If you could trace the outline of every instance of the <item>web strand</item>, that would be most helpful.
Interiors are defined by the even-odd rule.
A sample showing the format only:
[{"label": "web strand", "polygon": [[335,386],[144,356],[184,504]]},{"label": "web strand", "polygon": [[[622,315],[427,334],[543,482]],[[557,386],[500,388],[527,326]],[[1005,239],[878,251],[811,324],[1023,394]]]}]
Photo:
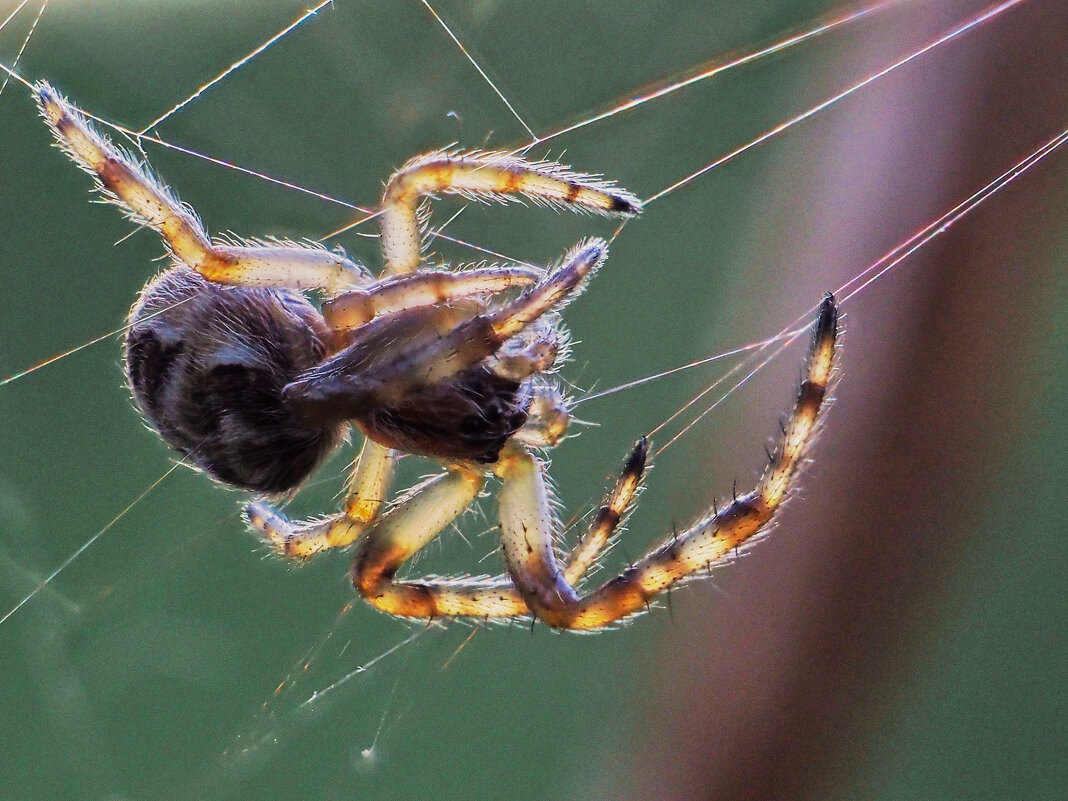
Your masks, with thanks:
[{"label": "web strand", "polygon": [[874,82],[936,48],[966,33],[979,25],[1020,4],[1025,0],[1008,0],[979,15],[925,46],[851,86],[843,91],[767,131],[754,139],[679,180],[644,200],[644,205],[648,206],[683,187],[700,177],[732,160],[738,156],[825,110]]},{"label": "web strand", "polygon": [[631,99],[570,125],[563,127],[541,137],[537,137],[520,150],[525,150],[589,126],[664,97],[733,69],[785,51],[793,47],[900,3],[903,0],[885,0],[833,19],[773,44],[722,63],[715,63],[711,66],[702,66],[696,73]]},{"label": "web strand", "polygon": [[[122,326],[47,359],[8,377],[0,381],[0,388],[11,383],[94,345],[98,343],[128,331],[134,323],[127,323]],[[144,316],[142,320],[147,321],[161,314],[165,314],[183,304],[189,302],[190,298],[186,298],[150,314]]]},{"label": "web strand", "polygon": [[[4,30],[29,2],[29,0],[22,0],[9,14],[0,24],[0,31]],[[6,86],[6,79],[5,84]]]},{"label": "web strand", "polygon": [[129,504],[125,507],[102,528],[88,539],[72,553],[56,568],[30,592],[3,615],[0,619],[1,626],[47,586],[100,539],[120,520],[152,492],[180,466],[185,463],[184,457],[152,483]]},{"label": "web strand", "polygon": [[[949,230],[952,226],[1054,152],[1068,141],[1068,128],[1023,158],[996,178],[882,256],[840,287],[834,293],[842,306],[931,241]],[[784,342],[776,350],[656,451],[657,456],[673,444],[761,370],[773,361],[794,341],[806,331],[808,327],[792,328],[810,317],[816,308],[814,304],[776,335],[760,342],[680,366],[656,375],[636,380],[582,399],[589,400],[639,385],[664,375],[669,375],[728,356],[748,351],[755,351],[693,396],[646,435],[651,437],[662,430],[713,390],[741,370],[757,355],[776,342]],[[841,294],[859,281],[859,285],[846,294]]]},{"label": "web strand", "polygon": [[[41,4],[35,17],[22,41],[20,46],[12,63],[12,70],[17,69],[17,66],[23,55],[29,42],[34,34],[48,4],[47,0],[44,0]],[[14,17],[26,4],[29,0],[24,0],[19,5],[3,23],[0,23],[0,30],[1,32]],[[0,97],[5,91],[12,76],[10,72],[5,75],[3,82],[0,85]]]},{"label": "web strand", "polygon": [[976,208],[1062,146],[1068,139],[1068,128],[1057,135],[978,191],[933,222],[929,224],[838,289],[836,294],[843,292],[853,284],[874,272],[871,276],[841,298],[842,303],[850,300],[898,264],[937,237],[941,235]]},{"label": "web strand", "polygon": [[315,692],[300,705],[301,709],[311,707],[319,703],[326,697],[334,693],[358,675],[366,672],[381,661],[396,653],[408,645],[413,643],[433,627],[437,627],[438,623],[418,629],[404,639],[398,642],[375,657],[363,663],[336,681],[324,688]]},{"label": "web strand", "polygon": [[[82,111],[88,118],[138,142],[143,140],[180,153],[362,213],[365,217],[325,235],[322,239],[331,238],[374,219],[379,213],[371,209],[229,161],[167,141],[157,135],[147,134],[153,127],[201,95],[205,90],[214,85],[293,31],[328,3],[323,2],[232,65],[206,84],[139,131]],[[515,153],[614,116],[713,77],[725,71],[786,50],[801,43],[896,4],[902,0],[885,0],[816,26],[809,30],[722,64],[718,64],[656,90],[543,136],[539,137],[516,115],[533,140]],[[510,109],[511,105],[471,57],[468,51],[428,4],[429,9],[443,26],[460,49],[467,56]],[[34,84],[0,61],[0,69],[32,90]]]},{"label": "web strand", "polygon": [[236,61],[187,97],[173,106],[142,129],[136,135],[140,137],[200,97],[208,90],[245,65],[277,43],[305,22],[313,18],[324,8],[328,5],[332,5],[333,0],[324,0],[304,13],[290,24],[244,56]]},{"label": "web strand", "polygon": [[480,75],[529,135],[536,140],[538,136],[520,115],[513,105],[484,70],[436,11],[427,0],[420,0],[461,52],[474,67]]}]

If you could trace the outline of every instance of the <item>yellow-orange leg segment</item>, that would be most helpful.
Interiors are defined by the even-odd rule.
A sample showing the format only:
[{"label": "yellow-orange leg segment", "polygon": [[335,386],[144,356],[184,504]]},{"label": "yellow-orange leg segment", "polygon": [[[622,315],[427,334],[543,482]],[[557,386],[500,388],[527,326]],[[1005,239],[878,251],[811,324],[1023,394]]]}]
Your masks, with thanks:
[{"label": "yellow-orange leg segment", "polygon": [[587,533],[574,548],[564,573],[565,580],[574,587],[605,552],[610,544],[614,533],[618,528],[640,489],[648,452],[647,440],[643,437],[636,444],[617,482],[597,512]]},{"label": "yellow-orange leg segment", "polygon": [[412,159],[392,176],[383,195],[380,226],[388,273],[403,273],[418,269],[422,255],[421,222],[419,208],[424,198],[438,194],[456,194],[476,200],[505,200],[515,197],[524,197],[541,204],[609,215],[633,216],[641,212],[641,202],[637,197],[609,182],[590,175],[579,173],[554,162],[532,162],[504,153],[469,153],[441,151]]},{"label": "yellow-orange leg segment", "polygon": [[213,243],[193,211],[178,200],[171,191],[124,150],[96,131],[83,114],[45,82],[35,86],[35,95],[42,115],[50,127],[60,147],[84,170],[96,179],[98,189],[105,199],[116,204],[136,223],[150,227],[161,235],[173,256],[208,279],[217,283],[300,289],[320,288],[334,292],[368,283],[369,275],[354,263],[340,254],[318,247],[289,242],[252,243],[248,246]]},{"label": "yellow-orange leg segment", "polygon": [[433,578],[423,581],[400,581],[393,578],[402,564],[430,542],[474,501],[483,486],[484,477],[481,471],[456,467],[425,482],[382,519],[358,547],[351,571],[353,585],[370,603],[383,611],[394,615],[423,618],[467,616],[488,617],[511,617],[527,614],[527,608],[508,582],[490,578],[455,581]]},{"label": "yellow-orange leg segment", "polygon": [[531,268],[497,266],[451,272],[442,270],[409,274],[375,283],[363,289],[349,291],[323,303],[322,312],[328,323],[334,330],[348,330],[365,324],[376,317],[419,306],[431,305],[499,293],[518,286],[528,286],[538,281],[544,274]]},{"label": "yellow-orange leg segment", "polygon": [[[473,501],[482,485],[481,472],[458,468],[428,480],[390,511],[359,546],[351,572],[354,587],[373,605],[393,615],[419,618],[454,617],[476,617],[492,621],[531,615],[530,608],[509,576],[452,578],[434,577],[398,581],[393,577],[404,562],[431,541]],[[572,558],[580,567],[567,566],[577,581],[593,565],[620,521],[639,486],[645,458],[645,448],[643,440],[635,448],[620,479],[606,501],[610,514],[603,507]]]},{"label": "yellow-orange leg segment", "polygon": [[321,520],[291,522],[266,503],[257,501],[247,504],[244,511],[248,525],[263,535],[264,539],[284,555],[299,558],[309,557],[323,550],[351,545],[375,520],[387,495],[392,479],[396,456],[393,451],[367,438],[353,468],[349,481],[343,512]]},{"label": "yellow-orange leg segment", "polygon": [[722,563],[741,546],[752,541],[767,526],[785,498],[814,434],[827,398],[827,392],[836,357],[837,309],[833,297],[828,295],[821,304],[806,365],[806,372],[793,410],[784,428],[782,436],[755,490],[736,499],[724,509],[709,515],[653,550],[635,565],[571,607],[564,610],[555,610],[556,626],[578,629],[595,629],[642,611],[652,599],[675,583]]},{"label": "yellow-orange leg segment", "polygon": [[555,625],[554,610],[568,608],[578,602],[579,597],[559,566],[553,538],[558,526],[546,484],[543,465],[522,446],[513,442],[504,450],[494,469],[503,482],[498,497],[502,549],[507,569],[516,588],[532,611],[541,619]]}]

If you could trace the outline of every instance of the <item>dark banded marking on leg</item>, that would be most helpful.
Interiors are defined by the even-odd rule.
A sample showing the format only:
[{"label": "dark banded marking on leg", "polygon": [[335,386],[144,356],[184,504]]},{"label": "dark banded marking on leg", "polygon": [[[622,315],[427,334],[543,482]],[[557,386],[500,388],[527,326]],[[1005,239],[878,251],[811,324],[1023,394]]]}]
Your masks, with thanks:
[{"label": "dark banded marking on leg", "polygon": [[505,153],[455,153],[440,151],[412,159],[390,178],[383,197],[380,226],[388,273],[396,274],[417,270],[422,256],[422,239],[419,209],[424,198],[438,194],[456,194],[482,200],[505,200],[515,196],[523,196],[538,203],[615,216],[634,216],[641,212],[641,200],[610,182],[587,174],[579,173],[554,162],[531,162]]},{"label": "dark banded marking on leg", "polygon": [[631,568],[582,600],[570,610],[563,627],[582,629],[595,629],[643,611],[650,600],[674,584],[702,570],[717,566],[728,560],[737,548],[751,541],[765,529],[786,496],[816,429],[820,414],[825,407],[827,389],[835,364],[837,333],[837,308],[832,296],[827,295],[820,307],[806,364],[806,375],[780,441],[755,490],[737,497],[727,507],[713,513],[658,547]]},{"label": "dark banded marking on leg", "polygon": [[648,451],[647,440],[643,437],[636,443],[620,477],[596,514],[586,534],[575,548],[564,572],[565,579],[572,585],[576,585],[598,558],[602,555],[640,488]]}]

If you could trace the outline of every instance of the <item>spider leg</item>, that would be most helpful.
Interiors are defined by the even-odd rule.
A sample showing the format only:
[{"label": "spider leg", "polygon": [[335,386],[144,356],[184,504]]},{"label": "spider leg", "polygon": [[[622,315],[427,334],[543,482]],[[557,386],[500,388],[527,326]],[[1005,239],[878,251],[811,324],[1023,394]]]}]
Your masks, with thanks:
[{"label": "spider leg", "polygon": [[[523,537],[509,537],[507,527],[502,541],[509,566],[516,560],[522,565],[508,576],[455,579],[432,577],[426,579],[398,581],[393,578],[402,564],[431,541],[472,503],[483,485],[482,473],[456,466],[424,483],[382,519],[360,544],[350,573],[355,587],[373,605],[386,612],[400,616],[426,618],[470,616],[493,619],[528,615],[532,606],[539,611],[544,605],[529,595],[546,582],[539,572],[545,564],[556,566],[555,554],[550,539],[538,540],[528,528]],[[645,443],[641,441],[628,461],[626,469],[575,552],[566,572],[577,581],[595,561],[637,491],[644,465]],[[506,477],[501,500],[503,522],[511,502],[504,497],[509,493],[520,495],[540,490],[544,503],[539,507],[545,521],[541,531],[552,532],[552,518],[540,466],[524,449],[514,446],[497,470]],[[557,591],[575,601],[579,600],[557,568]],[[527,510],[522,501],[515,505],[516,514],[526,517]],[[535,571],[536,576],[529,576],[524,568]],[[539,555],[533,555],[531,549],[536,547]]]},{"label": "spider leg", "polygon": [[[414,618],[473,617],[492,620],[529,616],[531,610],[509,576],[449,578],[433,576],[416,580],[396,580],[394,576],[403,563],[431,541],[471,504],[482,487],[482,473],[461,467],[455,467],[417,487],[379,522],[360,543],[350,574],[355,587],[371,604],[388,613]],[[572,557],[567,572],[577,581],[595,561],[632,500],[639,484],[645,456],[645,446],[642,440],[635,448],[621,477]]]},{"label": "spider leg", "polygon": [[257,531],[282,555],[297,558],[309,557],[323,550],[351,545],[375,520],[388,493],[396,460],[395,452],[367,438],[352,470],[347,488],[343,511],[321,520],[292,522],[264,501],[256,501],[246,504],[244,512],[248,525]]},{"label": "spider leg", "polygon": [[422,240],[420,206],[424,198],[440,193],[455,194],[482,201],[508,199],[521,196],[546,205],[612,215],[633,216],[641,212],[641,201],[630,193],[598,177],[575,172],[559,164],[547,161],[533,162],[505,153],[469,153],[440,151],[415,158],[407,163],[390,178],[383,197],[380,225],[387,273],[394,274],[408,272],[418,268],[422,255]]},{"label": "spider leg", "polygon": [[620,477],[598,510],[586,534],[574,548],[564,571],[564,578],[572,586],[576,585],[607,549],[616,531],[639,491],[646,464],[648,445],[644,436],[636,443]]},{"label": "spider leg", "polygon": [[[551,309],[560,307],[567,298],[578,290],[607,256],[607,245],[603,240],[589,239],[570,250],[561,265],[517,298],[498,309],[479,314],[458,324],[446,333],[416,347],[398,346],[393,353],[368,353],[367,345],[378,321],[363,327],[366,335],[321,364],[304,372],[286,388],[287,399],[307,413],[357,418],[368,406],[385,405],[416,387],[433,385],[475,365],[493,355],[510,339]],[[450,310],[445,306],[437,316],[447,315]]]},{"label": "spider leg", "polygon": [[216,283],[301,289],[321,288],[334,292],[368,283],[369,274],[344,256],[317,246],[292,242],[240,242],[236,244],[212,242],[193,210],[184,204],[143,164],[95,130],[82,113],[45,82],[35,85],[35,96],[42,115],[49,125],[61,148],[84,170],[96,178],[96,187],[107,200],[116,204],[135,222],[158,232],[175,258]]},{"label": "spider leg", "polygon": [[[723,563],[742,546],[751,543],[763,532],[786,497],[819,421],[836,357],[837,310],[833,299],[829,294],[821,305],[806,365],[806,373],[793,410],[785,426],[777,447],[754,491],[737,497],[726,507],[707,515],[686,530],[655,548],[636,564],[580,601],[535,608],[536,613],[549,624],[563,628],[588,629],[599,628],[645,610],[653,598],[676,583],[705,569]],[[551,601],[554,596],[542,594],[537,598]]]},{"label": "spider leg", "polygon": [[415,307],[439,304],[503,292],[513,287],[528,286],[537,282],[544,274],[534,269],[515,266],[495,266],[458,271],[426,271],[408,274],[377,282],[365,288],[348,291],[322,304],[322,312],[328,323],[334,330],[347,330],[361,326],[377,317]]},{"label": "spider leg", "polygon": [[558,527],[542,464],[520,444],[513,442],[503,452],[493,469],[503,482],[498,496],[502,549],[507,569],[519,593],[536,616],[550,625],[559,626],[563,621],[557,619],[557,611],[569,609],[579,602],[579,597],[560,568],[553,536]]},{"label": "spider leg", "polygon": [[423,483],[390,511],[359,545],[350,574],[355,588],[373,605],[385,612],[400,616],[426,618],[468,616],[496,618],[524,615],[528,609],[506,580],[488,578],[457,581],[434,579],[423,581],[396,580],[394,576],[402,564],[431,541],[470,505],[478,495],[484,483],[482,471],[456,466]]}]

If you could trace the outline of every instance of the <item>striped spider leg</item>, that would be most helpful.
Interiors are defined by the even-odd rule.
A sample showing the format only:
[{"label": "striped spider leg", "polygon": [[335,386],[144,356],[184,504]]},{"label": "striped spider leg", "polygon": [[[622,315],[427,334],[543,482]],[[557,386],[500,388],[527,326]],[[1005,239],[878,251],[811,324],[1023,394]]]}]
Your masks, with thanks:
[{"label": "striped spider leg", "polygon": [[232,244],[212,241],[191,209],[183,204],[138,161],[97,132],[81,113],[46,82],[35,85],[35,97],[42,115],[52,131],[61,149],[80,167],[94,177],[97,189],[106,200],[119,206],[130,220],[159,232],[175,261],[197,272],[207,280],[221,284],[298,289],[322,288],[332,292],[366,283],[369,277],[366,271],[340,254],[307,244],[277,241]]},{"label": "striped spider leg", "polygon": [[[656,596],[678,583],[726,561],[739,548],[754,541],[768,526],[787,496],[820,421],[837,356],[837,307],[832,296],[827,295],[819,308],[799,394],[776,447],[754,491],[737,497],[721,510],[713,509],[686,529],[657,546],[635,564],[583,598],[575,594],[567,580],[547,581],[544,560],[537,559],[532,543],[552,543],[554,523],[542,473],[532,459],[506,454],[496,468],[504,484],[499,500],[504,556],[514,582],[536,616],[552,627],[585,630],[600,628],[644,611]],[[563,574],[568,580],[575,576],[570,567]]]},{"label": "striped spider leg", "polygon": [[498,498],[503,552],[511,581],[500,578],[433,578],[400,581],[393,578],[400,566],[446,528],[478,495],[483,485],[483,472],[459,464],[415,488],[393,508],[358,546],[352,570],[353,583],[366,599],[382,610],[399,616],[429,618],[470,616],[490,620],[531,614],[553,627],[580,630],[598,629],[645,611],[652,600],[673,585],[721,564],[767,529],[786,497],[820,421],[837,355],[837,306],[829,294],[820,306],[799,394],[776,447],[754,491],[737,497],[723,509],[710,511],[687,529],[660,544],[627,570],[583,597],[573,589],[601,553],[639,487],[645,461],[646,441],[639,441],[619,481],[596,516],[589,532],[578,544],[563,567],[558,564],[553,545],[557,527],[541,463],[523,447],[509,442],[492,468],[503,482]]}]

